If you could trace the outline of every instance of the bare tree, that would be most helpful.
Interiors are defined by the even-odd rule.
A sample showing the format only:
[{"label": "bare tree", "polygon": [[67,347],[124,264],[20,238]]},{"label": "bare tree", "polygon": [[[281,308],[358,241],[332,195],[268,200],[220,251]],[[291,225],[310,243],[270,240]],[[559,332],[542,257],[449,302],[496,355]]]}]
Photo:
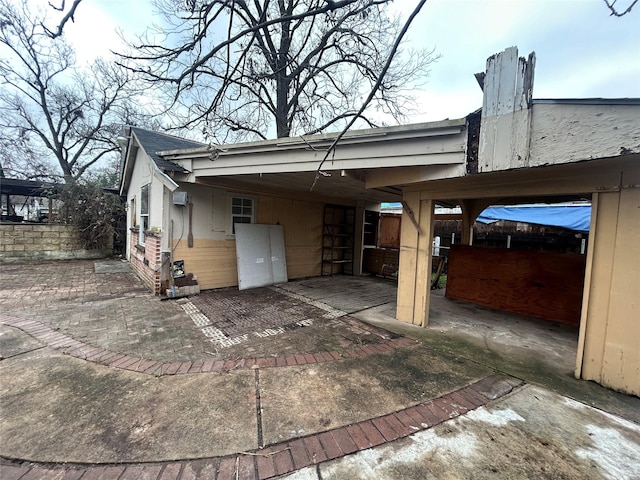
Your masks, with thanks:
[{"label": "bare tree", "polygon": [[2,159],[6,170],[16,170],[41,177],[53,175],[49,159],[55,159],[66,182],[81,177],[85,171],[109,153],[117,151],[118,147],[115,142],[121,123],[119,116],[128,99],[125,88],[130,82],[128,74],[114,64],[98,59],[91,67],[82,68],[75,64],[74,51],[62,37],[53,38],[45,26],[46,15],[40,12],[31,11],[27,0],[18,3],[7,0],[0,0],[0,142],[6,147]]},{"label": "bare tree", "polygon": [[[430,51],[413,51],[398,55],[382,79],[381,74],[402,26],[400,20],[391,17],[388,11],[391,0],[349,0],[337,1],[315,0],[158,0],[157,5],[168,23],[141,38],[130,54],[120,54],[123,61],[134,62],[131,68],[150,82],[167,88],[172,97],[170,111],[182,113],[181,126],[194,126],[204,122],[206,132],[212,132],[217,140],[222,132],[233,140],[252,138],[284,137],[340,129],[355,117],[367,126],[376,126],[375,114],[383,113],[400,122],[413,107],[411,90],[417,81],[423,80],[434,57]],[[379,83],[369,109],[361,111],[362,100]]]}]

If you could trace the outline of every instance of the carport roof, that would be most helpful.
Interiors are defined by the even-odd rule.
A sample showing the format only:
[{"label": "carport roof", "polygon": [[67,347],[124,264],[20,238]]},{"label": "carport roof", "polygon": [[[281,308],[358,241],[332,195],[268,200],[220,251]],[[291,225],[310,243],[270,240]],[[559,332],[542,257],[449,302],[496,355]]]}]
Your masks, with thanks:
[{"label": "carport roof", "polygon": [[61,186],[57,184],[45,182],[20,179],[6,178],[3,177],[0,181],[0,188],[1,194],[11,195],[34,196],[45,196],[50,192]]},{"label": "carport roof", "polygon": [[243,191],[273,193],[287,192],[302,195],[313,191],[314,196],[358,200],[375,203],[401,200],[403,191],[392,183],[368,187],[367,176],[370,171],[382,169],[391,170],[397,167],[416,167],[448,172],[448,176],[462,175],[465,170],[466,118],[408,125],[351,131],[346,134],[323,163],[326,153],[338,134],[336,133],[216,146],[200,146],[195,148],[160,151],[162,158],[183,166],[188,173],[174,175],[173,179],[180,182],[197,183]]},{"label": "carport roof", "polygon": [[[259,141],[220,145],[205,145],[200,143],[195,146],[187,147],[167,148],[159,154],[164,158],[169,158],[177,160],[201,158],[217,158],[225,156],[253,154],[265,152],[284,151],[303,148],[324,153],[339,134],[339,132],[332,133],[286,137]],[[466,125],[466,118],[461,118],[421,123],[355,130],[351,130],[342,137],[338,146],[350,145],[392,140],[438,136],[459,133]]]}]

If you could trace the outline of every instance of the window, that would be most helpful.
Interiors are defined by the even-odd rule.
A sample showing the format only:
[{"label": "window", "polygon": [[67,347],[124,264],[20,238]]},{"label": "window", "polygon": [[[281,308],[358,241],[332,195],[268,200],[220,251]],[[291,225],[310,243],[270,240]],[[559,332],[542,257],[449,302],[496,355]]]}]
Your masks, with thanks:
[{"label": "window", "polygon": [[139,239],[138,244],[144,246],[145,244],[145,232],[149,227],[149,189],[150,185],[148,184],[141,187],[140,207],[139,230]]},{"label": "window", "polygon": [[235,234],[235,225],[238,223],[253,223],[255,210],[254,205],[254,199],[245,197],[232,197],[231,202],[231,234]]}]

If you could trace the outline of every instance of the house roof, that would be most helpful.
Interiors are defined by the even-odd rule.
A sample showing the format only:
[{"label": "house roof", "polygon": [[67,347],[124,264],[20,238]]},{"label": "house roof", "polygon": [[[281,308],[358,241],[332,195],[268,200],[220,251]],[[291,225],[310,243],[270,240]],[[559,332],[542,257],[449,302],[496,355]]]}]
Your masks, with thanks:
[{"label": "house roof", "polygon": [[136,152],[139,147],[151,159],[156,170],[167,182],[177,188],[177,184],[171,180],[168,174],[179,173],[189,173],[185,168],[171,161],[165,159],[158,153],[164,150],[187,149],[191,149],[204,146],[201,142],[186,139],[163,133],[152,131],[137,127],[126,127],[126,138],[119,139],[123,155],[122,171],[121,180],[119,191],[122,195],[127,191],[133,170]]},{"label": "house roof", "polygon": [[[316,149],[321,150],[331,145],[340,132],[318,134],[279,138],[214,146],[201,144],[196,144],[196,147],[169,149],[160,152],[163,157],[168,157],[179,159],[216,156],[225,156],[253,154],[263,152],[272,152],[299,149],[311,150]],[[373,141],[383,141],[393,139],[414,139],[427,136],[444,135],[451,133],[459,133],[466,125],[466,118],[460,118],[420,123],[352,130],[349,131],[341,138],[340,146],[348,145],[369,144]]]},{"label": "house roof", "polygon": [[159,169],[165,172],[187,172],[183,167],[173,162],[163,159],[159,154],[159,152],[170,150],[176,150],[191,149],[206,146],[205,144],[198,142],[163,133],[151,131],[137,127],[131,127],[131,131],[135,136],[139,144],[147,154],[155,163]]},{"label": "house roof", "polygon": [[631,105],[635,106],[640,105],[640,98],[572,98],[552,99],[548,98],[546,99],[533,99],[533,104],[561,104],[584,105]]}]

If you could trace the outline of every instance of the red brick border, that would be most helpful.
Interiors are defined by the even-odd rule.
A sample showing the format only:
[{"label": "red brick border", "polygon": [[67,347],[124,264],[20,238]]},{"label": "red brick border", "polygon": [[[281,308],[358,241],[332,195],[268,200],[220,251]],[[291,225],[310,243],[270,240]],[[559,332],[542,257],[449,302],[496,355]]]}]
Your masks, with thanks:
[{"label": "red brick border", "polygon": [[300,469],[355,453],[423,431],[488,403],[509,393],[524,384],[521,380],[501,375],[492,375],[472,384],[433,400],[425,402],[376,418],[268,446],[261,449],[226,456],[195,460],[160,462],[144,464],[94,465],[45,465],[29,462],[0,463],[0,477],[4,480],[53,479],[120,479],[190,480],[201,478],[228,480],[239,478],[251,480],[262,480],[290,473]]},{"label": "red brick border", "polygon": [[399,347],[408,347],[416,345],[417,341],[405,337],[387,340],[374,346],[354,347],[343,351],[342,356],[336,351],[329,351],[273,357],[247,358],[214,362],[199,360],[180,362],[163,362],[128,355],[93,346],[76,340],[38,321],[21,319],[0,314],[0,324],[17,328],[52,348],[76,358],[111,367],[146,374],[161,376],[215,372],[218,373],[241,369],[270,368],[330,362],[346,358],[355,358],[388,353]]}]

